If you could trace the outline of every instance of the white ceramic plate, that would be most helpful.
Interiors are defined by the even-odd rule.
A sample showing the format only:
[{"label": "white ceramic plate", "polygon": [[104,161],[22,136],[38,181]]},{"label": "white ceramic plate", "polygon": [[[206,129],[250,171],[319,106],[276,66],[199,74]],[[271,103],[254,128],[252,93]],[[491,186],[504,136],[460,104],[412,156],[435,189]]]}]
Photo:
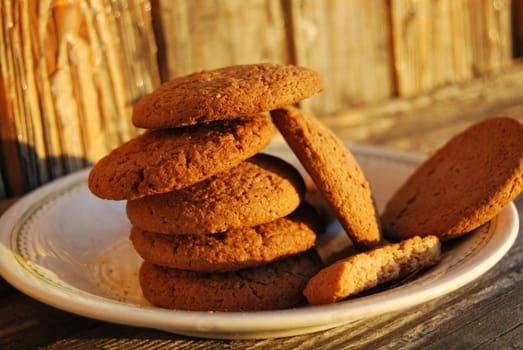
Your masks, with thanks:
[{"label": "white ceramic plate", "polygon": [[[141,261],[127,238],[130,226],[125,215],[125,203],[101,200],[91,195],[86,185],[88,169],[65,177],[44,186],[24,197],[8,210],[0,220],[0,272],[8,282],[31,297],[58,308],[84,316],[116,323],[154,328],[181,334],[217,338],[257,338],[296,335],[325,329],[413,306],[448,293],[475,279],[490,268],[503,257],[515,240],[519,223],[515,206],[511,203],[496,218],[445,251],[442,262],[415,279],[381,292],[326,306],[304,306],[288,310],[233,313],[175,311],[153,307],[143,299],[137,280],[137,271]],[[371,184],[380,210],[392,193],[418,165],[423,158],[415,155],[370,147],[352,147],[353,151]],[[268,151],[297,164],[289,149],[284,144],[271,144]],[[335,240],[346,235],[337,229],[323,237],[323,241]]]}]

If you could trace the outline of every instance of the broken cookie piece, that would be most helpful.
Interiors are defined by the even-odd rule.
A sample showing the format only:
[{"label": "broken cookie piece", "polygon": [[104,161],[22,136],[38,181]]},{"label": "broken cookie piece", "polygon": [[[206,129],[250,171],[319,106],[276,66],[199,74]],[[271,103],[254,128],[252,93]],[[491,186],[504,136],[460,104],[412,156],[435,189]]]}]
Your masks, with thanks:
[{"label": "broken cookie piece", "polygon": [[441,252],[439,239],[435,236],[422,237],[416,236],[398,243],[385,245],[366,252],[360,253],[341,260],[323,269],[310,279],[304,291],[305,296],[312,305],[333,303],[363,291],[397,279],[419,270],[436,264],[440,259]]}]

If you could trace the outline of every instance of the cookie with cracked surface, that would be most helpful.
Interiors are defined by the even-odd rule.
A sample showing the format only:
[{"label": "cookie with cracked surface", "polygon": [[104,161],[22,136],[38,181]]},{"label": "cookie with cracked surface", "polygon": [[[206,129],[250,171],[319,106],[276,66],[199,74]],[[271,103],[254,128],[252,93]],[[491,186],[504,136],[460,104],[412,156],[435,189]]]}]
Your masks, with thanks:
[{"label": "cookie with cracked surface", "polygon": [[223,233],[208,235],[169,235],[146,231],[133,226],[131,230],[130,238],[136,250],[144,260],[159,265],[186,270],[206,272],[221,272],[230,271],[263,265],[282,258],[305,251],[313,247],[315,242],[317,233],[322,230],[321,218],[311,210],[301,205],[297,210],[288,216],[257,226],[232,229]]},{"label": "cookie with cracked surface", "polygon": [[320,76],[311,69],[299,66],[265,63],[232,66],[211,70],[196,72],[186,76],[179,77],[165,83],[141,99],[134,107],[132,121],[135,126],[149,129],[168,128],[194,124],[221,119],[229,119],[242,115],[258,113],[293,104],[322,90],[324,86]]},{"label": "cookie with cracked surface", "polygon": [[272,120],[292,150],[313,180],[318,189],[325,198],[336,217],[354,244],[360,248],[367,249],[377,245],[381,240],[381,234],[376,211],[369,183],[359,165],[351,153],[344,144],[335,134],[312,115],[294,107],[288,107],[271,111]]},{"label": "cookie with cracked surface", "polygon": [[232,120],[220,121],[181,128],[148,131],[134,138],[115,149],[95,164],[89,175],[88,184],[92,193],[104,199],[123,200],[130,200],[153,194],[164,193],[188,186],[235,166],[241,162],[257,153],[269,144],[275,130],[269,118],[263,115],[251,115]]},{"label": "cookie with cracked surface", "polygon": [[215,273],[206,273],[168,268],[146,262],[142,264],[139,274],[139,279],[143,294],[146,300],[153,304],[164,308],[197,311],[252,311],[281,309],[293,307],[304,300],[302,292],[309,278],[317,272],[323,265],[314,250],[310,250],[263,266],[231,272]]},{"label": "cookie with cracked surface", "polygon": [[212,234],[226,231],[235,228],[259,225],[287,215],[297,208],[305,195],[305,185],[301,174],[291,165],[279,158],[266,154],[260,153],[228,170],[188,187],[159,195],[149,196],[127,202],[127,215],[132,224],[148,231],[169,234]]},{"label": "cookie with cracked surface", "polygon": [[381,217],[384,234],[390,239],[395,241],[407,238],[417,234],[438,236],[442,240],[449,240],[471,231],[490,220],[496,215],[523,190],[523,123],[519,120],[507,117],[495,117],[476,123],[454,137],[438,150],[419,167],[396,192],[388,202]]},{"label": "cookie with cracked surface", "polygon": [[435,236],[422,237],[416,236],[399,243],[389,244],[342,259],[324,268],[311,278],[304,289],[304,293],[309,303],[316,305],[333,303],[382,284],[393,281],[412,273],[434,265],[440,260],[441,252],[441,245],[439,239]]}]

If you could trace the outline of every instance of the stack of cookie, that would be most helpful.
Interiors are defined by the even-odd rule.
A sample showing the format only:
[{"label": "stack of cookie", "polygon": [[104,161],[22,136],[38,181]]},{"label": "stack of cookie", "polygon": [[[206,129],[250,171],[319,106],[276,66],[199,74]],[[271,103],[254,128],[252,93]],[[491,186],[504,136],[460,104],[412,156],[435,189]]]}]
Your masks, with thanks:
[{"label": "stack of cookie", "polygon": [[321,229],[321,221],[313,209],[304,204],[305,187],[302,176],[291,165],[276,157],[260,153],[270,141],[275,130],[270,118],[260,113],[293,104],[323,89],[323,83],[316,73],[308,69],[291,65],[257,64],[230,67],[196,73],[170,81],[142,99],[134,108],[133,124],[149,130],[117,148],[97,163],[89,175],[89,189],[103,199],[127,200],[127,215],[132,225],[130,236],[136,250],[144,260],[140,273],[140,283],[145,298],[152,303],[163,307],[188,310],[237,311],[275,309],[291,307],[303,300],[303,289],[309,278],[321,268],[321,261],[312,249],[317,232]]},{"label": "stack of cookie", "polygon": [[[523,122],[510,118],[493,118],[473,126],[451,140],[418,168],[388,202],[380,218],[375,208],[370,186],[356,160],[340,139],[312,115],[290,105],[324,89],[320,77],[309,69],[289,65],[260,64],[229,67],[196,73],[170,81],[142,99],[135,107],[132,120],[135,125],[149,130],[119,147],[97,163],[89,175],[89,189],[102,199],[127,200],[127,215],[132,225],[130,236],[136,250],[144,261],[140,271],[140,283],[145,298],[153,304],[168,308],[213,311],[245,311],[289,308],[306,299],[311,304],[331,303],[436,264],[441,257],[441,243],[462,236],[491,219],[523,190]],[[316,211],[304,202],[305,181],[297,170],[279,158],[260,153],[271,141],[275,125],[312,179],[318,193],[347,233],[357,252],[324,268],[313,248],[317,232],[321,230],[322,222]],[[260,113],[269,111],[273,120]]]}]

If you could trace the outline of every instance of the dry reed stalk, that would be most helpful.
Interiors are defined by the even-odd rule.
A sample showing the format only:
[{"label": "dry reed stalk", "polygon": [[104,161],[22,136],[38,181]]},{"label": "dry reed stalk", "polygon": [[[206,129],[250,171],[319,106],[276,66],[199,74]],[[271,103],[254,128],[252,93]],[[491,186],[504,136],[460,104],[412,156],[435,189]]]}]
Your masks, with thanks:
[{"label": "dry reed stalk", "polygon": [[0,42],[0,97],[1,173],[3,196],[19,195],[59,176],[86,167],[138,132],[131,124],[130,117],[133,103],[160,83],[149,2],[145,0],[77,0],[73,1],[45,0],[38,2],[5,0],[0,11],[0,27],[2,38]]}]

